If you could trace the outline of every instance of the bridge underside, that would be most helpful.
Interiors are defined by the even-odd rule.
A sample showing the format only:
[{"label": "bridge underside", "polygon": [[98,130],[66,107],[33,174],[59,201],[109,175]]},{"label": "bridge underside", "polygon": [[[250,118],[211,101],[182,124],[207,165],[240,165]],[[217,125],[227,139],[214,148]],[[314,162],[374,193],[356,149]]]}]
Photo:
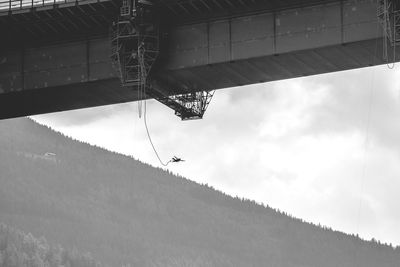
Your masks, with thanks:
[{"label": "bridge underside", "polygon": [[[189,23],[187,21],[170,26],[163,35],[161,51],[162,55],[152,76],[153,87],[170,95],[194,91],[211,90],[338,71],[371,66],[386,63],[382,58],[382,34],[376,20],[376,2],[368,0],[349,0],[345,1],[320,1],[308,7],[298,7],[280,10],[261,10],[257,13],[240,16],[224,17]],[[135,88],[122,87],[109,59],[110,43],[105,33],[94,36],[81,37],[74,41],[58,41],[46,46],[40,44],[2,49],[0,53],[0,119],[89,107],[133,101],[138,100],[138,94]]]}]

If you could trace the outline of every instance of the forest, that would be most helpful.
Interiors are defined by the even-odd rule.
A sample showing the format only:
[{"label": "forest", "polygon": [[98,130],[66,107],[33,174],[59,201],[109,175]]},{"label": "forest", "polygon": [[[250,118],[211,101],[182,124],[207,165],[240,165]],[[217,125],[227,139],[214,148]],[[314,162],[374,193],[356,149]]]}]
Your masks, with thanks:
[{"label": "forest", "polygon": [[[400,248],[391,244],[383,244],[377,240],[366,240],[334,230],[326,226],[312,224],[273,208],[250,200],[230,196],[207,185],[202,185],[164,170],[152,167],[131,157],[112,152],[74,140],[26,118],[0,121],[0,209],[1,237],[0,246],[2,266],[25,266],[21,265],[10,265],[21,259],[28,262],[48,262],[48,265],[25,265],[33,266],[98,266],[98,261],[107,266],[238,266],[313,267],[352,267],[356,266],[369,267],[398,267],[400,262]],[[4,236],[13,236],[16,241],[4,243]],[[64,248],[48,244],[60,244]],[[25,238],[30,245],[25,246]]]},{"label": "forest", "polygon": [[100,262],[95,261],[89,253],[80,254],[77,249],[67,250],[58,245],[49,245],[47,241],[44,237],[36,238],[30,233],[27,234],[17,229],[15,229],[4,224],[0,224],[0,267],[56,267],[60,266],[71,267],[100,267],[102,266]]}]

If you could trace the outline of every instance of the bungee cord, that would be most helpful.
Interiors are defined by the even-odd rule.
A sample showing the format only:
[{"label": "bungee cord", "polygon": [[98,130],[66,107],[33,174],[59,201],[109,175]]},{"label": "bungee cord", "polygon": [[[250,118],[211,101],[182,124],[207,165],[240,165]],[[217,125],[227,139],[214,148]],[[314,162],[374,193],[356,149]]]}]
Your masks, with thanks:
[{"label": "bungee cord", "polygon": [[168,164],[172,162],[172,160],[167,161],[169,162],[164,163],[160,157],[157,150],[156,149],[154,145],[148,128],[147,121],[147,104],[145,99],[144,102],[143,119],[147,135],[149,141],[158,160],[159,160],[160,164],[167,168]]},{"label": "bungee cord", "polygon": [[172,162],[180,162],[184,160],[175,157],[165,163],[161,158],[152,140],[148,126],[147,121],[147,100],[145,99],[146,95],[146,90],[147,84],[146,82],[147,78],[147,74],[144,57],[145,53],[145,49],[141,43],[138,48],[139,69],[140,75],[140,82],[138,92],[140,96],[138,106],[139,117],[140,119],[143,113],[143,119],[148,139],[157,158],[159,162],[162,166],[166,167]]}]

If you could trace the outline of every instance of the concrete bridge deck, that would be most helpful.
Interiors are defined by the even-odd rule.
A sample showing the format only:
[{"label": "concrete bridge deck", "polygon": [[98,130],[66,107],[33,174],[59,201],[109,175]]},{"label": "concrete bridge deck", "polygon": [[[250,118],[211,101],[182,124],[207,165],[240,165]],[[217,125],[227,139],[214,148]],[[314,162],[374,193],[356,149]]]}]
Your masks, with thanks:
[{"label": "concrete bridge deck", "polygon": [[[382,32],[377,22],[375,0],[311,1],[304,0],[288,1],[194,0],[190,1],[160,0],[166,10],[162,18],[166,19],[162,43],[162,56],[153,75],[153,85],[174,93],[187,92],[193,90],[210,90],[351,69],[386,63],[382,60]],[[41,24],[31,25],[29,38],[16,34],[10,36],[0,53],[0,118],[6,118],[125,102],[137,100],[137,91],[121,87],[109,60],[110,48],[108,32],[103,29],[113,18],[116,7],[110,1],[86,3],[93,11],[80,10],[79,3],[65,9],[82,14],[76,17],[67,17],[75,23],[79,23],[85,34],[62,36],[70,27],[62,31],[62,25],[68,21],[59,22],[49,19],[46,23],[55,23],[52,38],[47,38],[49,29],[45,28],[45,33],[39,33]],[[13,27],[26,29],[19,20],[30,19],[27,14],[40,12],[16,14],[9,10],[6,16],[0,17],[0,22],[10,26],[6,29],[0,27],[0,31],[6,32]],[[93,12],[97,9],[101,10],[109,7],[101,13],[102,19],[83,19],[85,12]],[[96,25],[90,33],[85,28],[84,24]],[[20,47],[15,40],[25,40]],[[62,10],[51,5],[55,12]],[[179,18],[171,19],[178,14],[183,14]],[[223,8],[230,3],[230,9]],[[206,14],[207,9],[214,11]]]}]

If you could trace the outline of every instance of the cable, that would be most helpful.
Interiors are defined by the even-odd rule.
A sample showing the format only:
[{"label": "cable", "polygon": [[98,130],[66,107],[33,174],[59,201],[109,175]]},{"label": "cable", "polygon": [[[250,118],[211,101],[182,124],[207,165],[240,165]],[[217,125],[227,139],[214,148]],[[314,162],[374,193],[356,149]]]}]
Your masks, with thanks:
[{"label": "cable", "polygon": [[[375,69],[371,78],[371,83],[369,99],[368,108],[367,121],[366,119],[365,131],[364,152],[362,166],[362,170],[360,180],[360,196],[358,206],[357,214],[356,233],[360,232],[359,231],[361,215],[362,203],[362,196],[364,191],[365,183],[365,178],[367,170],[368,150],[368,145],[370,137],[370,132],[371,120],[372,108],[374,91],[375,73]],[[392,36],[392,40],[389,39],[389,41],[393,41],[393,60],[392,64],[389,64],[389,57],[387,52],[388,48],[388,35],[387,28],[388,10],[387,3],[385,0],[385,7],[386,11],[384,17],[384,49],[383,53],[386,64],[389,69],[393,69],[395,67],[396,59],[396,40],[395,36],[396,32],[396,25],[393,25],[393,30],[394,36]],[[356,248],[354,258],[354,266],[357,266],[357,250]],[[376,40],[376,43],[374,55],[374,59],[376,58],[378,47],[378,43]],[[373,61],[373,65],[375,65],[375,61]],[[378,33],[379,28],[377,28]]]},{"label": "cable", "polygon": [[[393,45],[392,43],[393,49],[393,61],[390,65],[388,55],[387,58],[387,64],[386,64],[389,69],[394,69],[396,64],[396,46],[397,46],[395,37],[396,35],[396,26],[394,23],[393,27],[393,31],[394,35],[392,37],[393,41],[392,39]],[[387,41],[386,43],[386,50],[387,48]],[[388,37],[383,37],[386,38]],[[387,52],[386,53],[387,55]]]},{"label": "cable", "polygon": [[143,119],[146,130],[146,131],[148,138],[149,141],[161,165],[165,166],[163,167],[169,166],[167,165],[173,161],[171,160],[167,161],[169,162],[164,163],[161,159],[152,141],[149,131],[147,123],[147,103],[145,99],[144,104],[144,108]]},{"label": "cable", "polygon": [[138,90],[138,110],[139,118],[143,117],[142,116],[143,96],[143,90],[144,92],[143,85],[143,80],[144,80],[145,83],[145,79],[143,79],[143,77],[145,74],[143,74],[144,71],[142,63],[142,58],[141,45],[139,45],[137,54],[139,66],[137,67],[139,68],[138,72],[138,79],[139,83]]},{"label": "cable", "polygon": [[[362,171],[360,179],[360,194],[357,212],[357,218],[356,233],[359,232],[360,223],[361,217],[362,199],[362,195],[364,194],[365,183],[365,179],[367,167],[368,155],[368,145],[370,137],[370,130],[371,120],[372,106],[374,91],[373,85],[375,77],[375,73],[373,73],[372,78],[373,79],[370,91],[368,109],[366,124],[365,129],[366,133],[365,134],[364,149],[363,154]],[[355,261],[355,266],[357,266],[356,262],[356,258]]]},{"label": "cable", "polygon": [[[360,179],[360,194],[357,212],[356,229],[355,233],[357,234],[359,231],[361,214],[362,204],[362,196],[364,192],[365,183],[365,179],[367,167],[368,149],[368,145],[370,137],[370,129],[371,121],[372,107],[374,91],[375,75],[375,68],[371,77],[370,92],[368,102],[368,106],[367,117],[365,127],[365,136],[363,154],[362,169]],[[378,38],[375,43],[375,50],[373,56],[373,65],[375,65],[375,60],[377,56],[378,48]],[[357,267],[357,248],[355,248],[354,257],[354,266]],[[377,27],[377,32],[379,31],[379,27]]]},{"label": "cable", "polygon": [[[146,90],[146,71],[144,61],[144,54],[145,52],[143,47],[139,46],[138,52],[140,75],[140,90],[143,97],[145,96]],[[143,119],[148,139],[156,156],[162,166],[163,165],[164,167],[169,166],[167,165],[173,161],[171,160],[167,161],[169,162],[164,163],[160,157],[154,145],[148,128],[147,121],[147,102],[145,98],[142,103],[144,103],[143,114]]]}]

